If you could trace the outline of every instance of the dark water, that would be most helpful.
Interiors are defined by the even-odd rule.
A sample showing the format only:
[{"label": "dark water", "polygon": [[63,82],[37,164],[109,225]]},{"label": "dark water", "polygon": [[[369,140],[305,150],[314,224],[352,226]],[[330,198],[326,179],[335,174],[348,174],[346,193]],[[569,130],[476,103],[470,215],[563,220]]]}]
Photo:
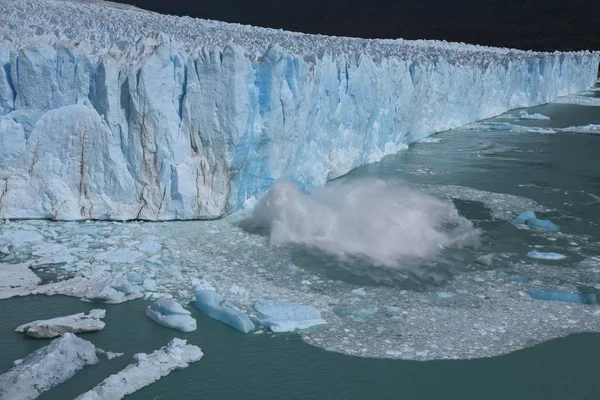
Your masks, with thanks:
[{"label": "dark water", "polygon": [[[86,368],[68,382],[42,395],[40,399],[69,399],[92,387],[107,376],[123,368],[135,352],[149,352],[165,344],[174,337],[180,337],[200,346],[206,356],[188,369],[174,372],[166,378],[127,397],[133,399],[181,399],[185,398],[221,400],[242,399],[527,399],[597,399],[600,394],[598,367],[600,363],[600,334],[584,334],[548,342],[538,346],[496,358],[462,361],[437,361],[423,362],[356,358],[328,352],[305,344],[292,335],[263,336],[258,338],[242,334],[193,311],[198,321],[198,331],[184,334],[159,326],[144,316],[145,301],[135,301],[107,308],[106,327],[102,332],[81,335],[106,350],[124,352],[124,356]],[[19,324],[40,318],[92,309],[94,305],[63,297],[28,297],[2,301],[3,311],[0,332],[0,371],[8,370],[13,359],[21,358],[48,341],[27,339],[11,331]]]},{"label": "dark water", "polygon": [[[170,376],[128,397],[132,399],[287,399],[555,399],[600,399],[600,334],[583,334],[555,340],[504,356],[464,361],[433,361],[423,362],[349,357],[307,345],[295,335],[244,335],[198,313],[189,306],[198,322],[198,331],[186,334],[165,328],[148,319],[143,312],[148,303],[140,300],[107,307],[106,328],[102,331],[81,336],[107,351],[124,352],[124,356],[85,369],[69,381],[42,395],[41,399],[70,399],[93,387],[103,379],[125,367],[136,352],[152,352],[176,336],[201,347],[205,354],[204,359],[185,370],[173,372]],[[440,142],[415,144],[407,151],[386,158],[380,163],[359,168],[343,180],[362,176],[403,179],[412,184],[427,185],[459,185],[487,191],[519,195],[536,201],[554,210],[542,216],[559,222],[564,231],[600,240],[599,218],[600,174],[597,161],[600,154],[600,135],[519,133],[504,131],[457,130],[436,135]],[[65,297],[35,297],[0,300],[0,373],[9,369],[14,361],[49,342],[29,339],[12,331],[16,326],[29,321],[90,310],[96,305]],[[553,104],[526,110],[551,116],[551,121],[508,121],[518,125],[559,128],[600,123],[600,108],[560,104]],[[493,221],[482,224],[491,251],[523,253],[534,239],[505,222]],[[455,200],[455,204],[461,213],[473,221],[490,221],[489,210],[474,202]]]}]

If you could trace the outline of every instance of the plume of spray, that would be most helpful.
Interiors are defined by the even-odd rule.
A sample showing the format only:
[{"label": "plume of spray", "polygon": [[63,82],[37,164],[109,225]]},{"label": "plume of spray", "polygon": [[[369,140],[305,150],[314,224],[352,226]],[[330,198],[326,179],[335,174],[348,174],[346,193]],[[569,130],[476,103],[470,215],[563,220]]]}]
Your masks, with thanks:
[{"label": "plume of spray", "polygon": [[297,244],[333,255],[341,260],[360,259],[377,266],[396,268],[412,265],[416,262],[435,259],[443,248],[473,246],[479,243],[480,233],[467,219],[459,215],[452,203],[441,200],[411,188],[398,180],[359,179],[340,183],[334,182],[307,194],[300,192],[294,183],[280,180],[259,200],[252,212],[252,224],[267,233],[271,245]]}]

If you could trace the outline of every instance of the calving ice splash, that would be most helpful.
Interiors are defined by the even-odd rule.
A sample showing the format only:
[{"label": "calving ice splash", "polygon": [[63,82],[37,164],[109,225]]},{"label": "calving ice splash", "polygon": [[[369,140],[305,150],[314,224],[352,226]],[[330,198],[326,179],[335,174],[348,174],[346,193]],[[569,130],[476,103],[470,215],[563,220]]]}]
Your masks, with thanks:
[{"label": "calving ice splash", "polygon": [[310,35],[171,16],[88,3],[47,0],[2,0],[0,58],[0,218],[23,218],[132,220],[212,219],[240,209],[248,198],[260,196],[279,178],[288,179],[306,188],[317,187],[361,165],[379,160],[431,134],[497,115],[507,110],[546,103],[560,96],[582,91],[594,85],[598,68],[598,53],[541,53],[431,41],[368,40]]},{"label": "calving ice splash", "polygon": [[460,216],[452,204],[411,188],[398,181],[385,181],[374,179],[362,179],[349,182],[332,184],[308,194],[301,193],[295,184],[285,181],[277,182],[256,205],[248,222],[249,227],[265,231],[272,245],[294,244],[303,245],[334,255],[343,262],[352,262],[355,258],[375,265],[393,268],[405,268],[413,261],[432,260],[444,247],[459,247],[478,244],[479,233],[468,220]]}]

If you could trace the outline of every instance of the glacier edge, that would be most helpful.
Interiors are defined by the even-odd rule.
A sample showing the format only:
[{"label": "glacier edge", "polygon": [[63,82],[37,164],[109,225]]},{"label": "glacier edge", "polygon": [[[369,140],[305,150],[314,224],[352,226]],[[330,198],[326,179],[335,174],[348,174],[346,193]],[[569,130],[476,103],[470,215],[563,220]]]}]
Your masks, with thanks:
[{"label": "glacier edge", "polygon": [[218,218],[242,207],[247,199],[261,195],[279,178],[289,179],[304,187],[314,187],[367,163],[373,162],[431,134],[497,115],[510,109],[546,104],[557,97],[585,90],[596,83],[599,53],[538,53],[427,41],[367,40],[313,36],[85,4],[43,0],[0,0],[0,4],[6,11],[0,17],[0,85],[0,218],[155,220]]}]

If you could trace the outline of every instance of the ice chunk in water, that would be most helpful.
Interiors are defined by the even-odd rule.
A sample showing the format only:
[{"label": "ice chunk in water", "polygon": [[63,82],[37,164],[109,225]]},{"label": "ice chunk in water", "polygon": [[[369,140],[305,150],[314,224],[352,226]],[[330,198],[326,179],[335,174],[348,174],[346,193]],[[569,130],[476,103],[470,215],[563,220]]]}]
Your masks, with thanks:
[{"label": "ice chunk in water", "polygon": [[557,301],[574,303],[592,305],[597,304],[596,294],[584,294],[561,291],[532,290],[526,291],[529,295],[529,296],[536,300]]},{"label": "ice chunk in water", "polygon": [[525,211],[515,218],[511,223],[519,225],[525,224],[534,228],[554,232],[560,231],[560,227],[548,220],[542,220],[538,219],[533,211]]},{"label": "ice chunk in water", "polygon": [[54,340],[50,344],[35,351],[23,359],[7,372],[0,376],[0,399],[10,400],[35,399],[42,393],[69,379],[86,366],[95,364],[99,362],[94,345],[70,333],[65,333],[62,337]]},{"label": "ice chunk in water", "polygon": [[105,317],[107,311],[100,309],[96,309],[90,311],[86,316],[85,312],[72,315],[59,317],[46,320],[37,320],[17,327],[15,331],[24,333],[35,338],[54,338],[68,332],[73,333],[91,332],[101,330],[105,327],[105,323],[101,319]]},{"label": "ice chunk in water", "polygon": [[517,217],[511,222],[514,224],[525,224],[528,220],[535,219],[536,219],[536,214],[532,211],[524,211]]},{"label": "ice chunk in water", "polygon": [[291,332],[309,328],[313,326],[325,324],[326,323],[321,317],[320,311],[313,307],[289,303],[280,303],[272,302],[270,303],[257,304],[253,306],[264,318],[259,319],[260,324],[273,332]]},{"label": "ice chunk in water", "polygon": [[558,232],[561,228],[557,225],[548,220],[542,220],[535,218],[532,219],[530,219],[525,223],[529,226],[531,226],[537,229],[544,230],[552,232]]},{"label": "ice chunk in water", "polygon": [[162,247],[161,244],[155,241],[151,240],[145,240],[138,248],[138,250],[143,253],[149,254],[153,254],[156,253],[161,250]]},{"label": "ice chunk in water", "polygon": [[144,255],[140,251],[133,250],[126,248],[121,248],[123,249],[112,250],[96,255],[96,259],[102,261],[113,263],[132,263],[138,260],[138,259]]},{"label": "ice chunk in water", "polygon": [[224,299],[214,291],[202,288],[196,288],[195,296],[196,298],[196,308],[207,315],[211,318],[218,320],[244,333],[247,333],[255,328],[254,324],[244,312],[227,307],[222,307],[221,304]]},{"label": "ice chunk in water", "polygon": [[550,117],[538,113],[530,114],[526,111],[522,110],[519,114],[519,118],[521,119],[528,120],[550,120]]},{"label": "ice chunk in water", "polygon": [[528,257],[539,259],[548,260],[562,260],[567,258],[566,256],[558,253],[548,252],[542,252],[532,251],[527,254]]},{"label": "ice chunk in water", "polygon": [[156,301],[146,309],[145,314],[153,320],[162,325],[185,332],[195,331],[197,328],[196,320],[190,315],[191,313],[174,300],[163,298]]},{"label": "ice chunk in water", "polygon": [[76,400],[118,400],[168,375],[174,370],[187,368],[190,364],[199,361],[204,355],[199,347],[187,344],[185,340],[175,338],[164,347],[149,354],[141,353],[134,355],[134,362],[119,372],[110,376],[89,391],[77,397]]}]

